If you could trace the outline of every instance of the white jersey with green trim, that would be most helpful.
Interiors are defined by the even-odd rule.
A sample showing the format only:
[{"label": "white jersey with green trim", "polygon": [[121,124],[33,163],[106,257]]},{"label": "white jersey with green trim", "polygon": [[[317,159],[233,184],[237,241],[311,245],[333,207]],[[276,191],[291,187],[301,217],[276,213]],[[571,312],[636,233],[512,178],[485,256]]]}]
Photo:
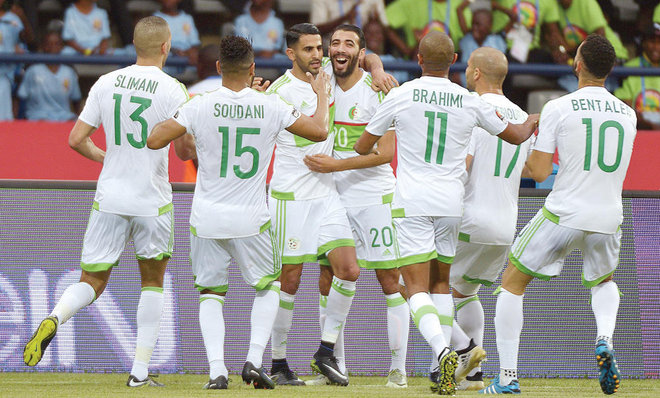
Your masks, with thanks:
[{"label": "white jersey with green trim", "polygon": [[[332,174],[311,172],[303,161],[305,155],[324,154],[332,156],[334,138],[330,132],[327,139],[322,142],[313,142],[284,130],[278,135],[273,170],[273,175],[270,182],[270,194],[277,199],[296,200],[312,199],[326,196],[331,192],[336,189]],[[283,99],[307,116],[312,116],[316,113],[317,97],[308,81],[299,80],[288,69],[285,74],[272,83],[268,90],[269,93],[276,93]],[[334,100],[334,77],[332,77],[330,84],[332,92],[329,100],[330,111],[329,129],[333,123],[335,105]],[[324,71],[332,76],[332,66],[329,58],[323,58],[322,65]]]},{"label": "white jersey with green trim", "polygon": [[[354,151],[353,147],[358,138],[362,135],[366,126],[385,96],[382,92],[374,92],[371,87],[371,75],[364,71],[361,79],[352,87],[344,92],[339,85],[335,85],[335,117],[333,129],[333,134],[335,138],[334,147],[334,158],[345,159],[361,155]],[[374,167],[334,172],[334,179],[344,207],[360,207],[381,204],[389,202],[394,191],[395,179],[392,168],[388,163]]]},{"label": "white jersey with green trim", "polygon": [[193,234],[199,237],[217,239],[237,238],[258,235],[270,222],[270,214],[267,207],[266,194],[266,178],[276,139],[280,131],[289,127],[300,117],[300,112],[286,103],[278,96],[263,93],[247,88],[238,92],[222,87],[208,93],[195,96],[180,108],[174,117],[195,139],[198,162],[198,174],[191,210],[190,223]]},{"label": "white jersey with green trim", "polygon": [[544,107],[541,113],[538,136],[533,149],[541,152],[552,153],[557,149],[559,160],[559,169],[551,192],[546,199],[545,208],[559,218],[556,222],[561,225],[582,230],[610,234],[615,233],[623,220],[622,205],[622,188],[631,157],[636,131],[636,112],[602,87],[588,86],[549,102]]},{"label": "white jersey with green trim", "polygon": [[390,91],[365,129],[373,135],[383,135],[390,127],[393,120],[397,139],[397,179],[393,203],[393,216],[445,216],[462,217],[466,158],[469,141],[474,127],[480,126],[493,135],[501,133],[507,125],[498,114],[494,107],[479,97],[471,95],[467,90],[445,78],[422,76]]},{"label": "white jersey with green trim", "polygon": [[[474,157],[465,187],[464,210],[460,231],[462,239],[474,243],[494,245],[511,245],[515,235],[518,207],[518,197],[521,175],[532,144],[532,138],[517,146],[506,142],[499,138],[488,133],[479,126],[473,130],[468,153]],[[519,124],[524,122],[529,115],[501,94],[486,93],[480,97],[494,106],[509,123]]]},{"label": "white jersey with green trim", "polygon": [[189,97],[184,86],[157,67],[132,65],[101,76],[92,87],[79,119],[89,125],[96,127],[103,125],[106,139],[106,153],[102,170],[100,174],[94,199],[100,211],[133,216],[156,216],[172,203],[172,192],[168,174],[168,158],[169,146],[158,150],[152,150],[146,147],[147,136],[156,124],[171,117]]}]

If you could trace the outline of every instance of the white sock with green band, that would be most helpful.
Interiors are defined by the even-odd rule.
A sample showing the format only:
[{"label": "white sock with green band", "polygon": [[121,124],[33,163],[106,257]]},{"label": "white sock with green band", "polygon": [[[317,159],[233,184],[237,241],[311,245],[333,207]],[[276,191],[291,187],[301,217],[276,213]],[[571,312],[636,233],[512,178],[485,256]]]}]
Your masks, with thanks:
[{"label": "white sock with green band", "polygon": [[523,295],[515,295],[502,288],[497,297],[496,312],[494,321],[496,330],[496,339],[497,347],[500,363],[500,385],[508,385],[516,376],[518,355],[520,336],[523,325]]},{"label": "white sock with green band", "polygon": [[456,307],[456,320],[458,324],[468,337],[474,340],[475,344],[481,346],[483,345],[484,323],[484,313],[483,308],[477,295],[461,298],[454,298],[454,302]]},{"label": "white sock with green band", "polygon": [[292,325],[293,312],[295,295],[289,294],[283,291],[280,291],[279,300],[279,307],[277,311],[271,335],[272,359],[286,359],[287,341],[288,333]]},{"label": "white sock with green band", "polygon": [[58,318],[60,326],[66,322],[76,313],[81,309],[92,303],[96,299],[96,294],[92,286],[84,282],[78,282],[67,287],[60,298],[50,315]]},{"label": "white sock with green band", "polygon": [[224,362],[224,347],[225,327],[223,314],[224,296],[212,294],[200,294],[199,315],[200,326],[210,368],[210,378],[215,379],[221,375],[228,376],[228,372]]},{"label": "white sock with green band", "polygon": [[280,291],[280,282],[273,282],[264,289],[256,292],[251,313],[251,330],[250,347],[247,356],[246,361],[252,362],[255,367],[259,368],[262,366],[263,354],[266,346],[270,337],[274,322],[278,311]]},{"label": "white sock with green band", "polygon": [[425,292],[419,292],[409,298],[410,308],[413,319],[421,334],[433,349],[434,357],[437,359],[440,354],[448,345],[439,321],[437,310],[429,294]]},{"label": "white sock with green band", "polygon": [[454,306],[453,301],[451,294],[447,293],[448,294],[429,294],[438,312],[440,322],[444,335],[446,341],[449,342],[451,341],[452,329],[454,312],[453,311]]},{"label": "white sock with green band", "polygon": [[351,307],[356,288],[356,282],[338,279],[335,275],[332,280],[331,288],[328,296],[326,312],[326,318],[322,333],[321,340],[335,344],[343,327]]},{"label": "white sock with green band", "polygon": [[599,339],[604,338],[611,346],[611,342],[616,322],[616,318],[620,301],[620,294],[616,282],[610,281],[595,286],[591,288],[591,306],[595,317],[597,328],[597,335]]},{"label": "white sock with green band", "polygon": [[410,314],[409,305],[398,291],[397,293],[386,295],[387,307],[387,318],[388,340],[392,356],[390,370],[399,369],[406,375],[405,369],[409,330]]},{"label": "white sock with green band", "polygon": [[135,356],[130,374],[134,376],[139,380],[144,380],[148,375],[148,366],[158,338],[164,302],[163,291],[163,287],[143,287],[141,293],[137,309],[136,321],[137,325],[137,335]]},{"label": "white sock with green band", "polygon": [[[334,347],[334,353],[340,372],[346,374],[345,354],[344,349],[344,328],[342,327]],[[326,318],[327,300],[328,296],[319,295],[319,318],[320,330],[322,331],[324,327]]]}]

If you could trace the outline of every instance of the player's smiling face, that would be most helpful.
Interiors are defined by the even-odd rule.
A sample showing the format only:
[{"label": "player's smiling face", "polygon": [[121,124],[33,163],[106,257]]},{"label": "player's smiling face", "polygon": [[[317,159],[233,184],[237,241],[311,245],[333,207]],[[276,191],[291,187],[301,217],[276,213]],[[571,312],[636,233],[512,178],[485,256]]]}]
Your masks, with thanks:
[{"label": "player's smiling face", "polygon": [[321,63],[323,56],[323,49],[321,35],[305,34],[300,37],[298,42],[293,46],[294,64],[304,73],[309,72],[314,75],[318,74],[321,67]]},{"label": "player's smiling face", "polygon": [[355,71],[361,54],[364,53],[364,49],[360,49],[358,35],[354,32],[350,31],[338,30],[333,35],[330,42],[329,53],[332,63],[334,74],[339,77],[345,77],[350,75]]}]

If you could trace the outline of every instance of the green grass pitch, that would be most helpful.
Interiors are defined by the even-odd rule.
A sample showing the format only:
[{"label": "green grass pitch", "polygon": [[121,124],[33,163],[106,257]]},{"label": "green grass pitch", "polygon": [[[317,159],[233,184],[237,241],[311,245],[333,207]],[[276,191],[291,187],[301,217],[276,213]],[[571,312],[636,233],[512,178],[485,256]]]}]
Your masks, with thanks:
[{"label": "green grass pitch", "polygon": [[[364,377],[352,376],[348,387],[325,386],[280,387],[270,391],[257,390],[243,384],[238,375],[231,375],[229,389],[224,391],[210,391],[201,389],[208,379],[206,375],[176,374],[167,374],[159,376],[157,380],[165,384],[165,388],[144,387],[132,389],[125,386],[127,374],[39,373],[28,372],[24,373],[0,373],[0,397],[156,397],[160,398],[175,397],[198,397],[227,396],[285,398],[310,397],[317,398],[350,398],[375,397],[379,398],[422,397],[432,396],[427,379],[422,377],[410,377],[408,389],[391,389],[384,386],[386,377]],[[596,379],[523,379],[520,384],[524,397],[604,397]],[[660,396],[660,379],[623,379],[621,389],[613,397],[634,397],[639,398]],[[457,396],[476,396],[476,392],[457,391]]]}]

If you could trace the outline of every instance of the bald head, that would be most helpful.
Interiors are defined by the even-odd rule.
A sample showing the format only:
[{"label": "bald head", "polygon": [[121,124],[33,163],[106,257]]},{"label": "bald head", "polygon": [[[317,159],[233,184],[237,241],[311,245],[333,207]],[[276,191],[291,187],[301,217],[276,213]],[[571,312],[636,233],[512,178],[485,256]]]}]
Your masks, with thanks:
[{"label": "bald head", "polygon": [[488,47],[481,47],[473,51],[470,57],[470,62],[474,67],[479,69],[484,79],[489,83],[495,85],[501,85],[506,77],[508,70],[508,62],[506,56],[500,51],[496,49]]},{"label": "bald head", "polygon": [[423,63],[422,65],[423,71],[430,72],[447,71],[454,61],[454,45],[449,36],[441,32],[432,30],[423,37],[419,46],[419,55],[421,56]]},{"label": "bald head", "polygon": [[134,31],[133,42],[135,46],[136,52],[139,57],[151,58],[160,56],[162,45],[170,40],[170,32],[168,24],[163,18],[155,16],[150,16],[139,20],[135,27]]}]

